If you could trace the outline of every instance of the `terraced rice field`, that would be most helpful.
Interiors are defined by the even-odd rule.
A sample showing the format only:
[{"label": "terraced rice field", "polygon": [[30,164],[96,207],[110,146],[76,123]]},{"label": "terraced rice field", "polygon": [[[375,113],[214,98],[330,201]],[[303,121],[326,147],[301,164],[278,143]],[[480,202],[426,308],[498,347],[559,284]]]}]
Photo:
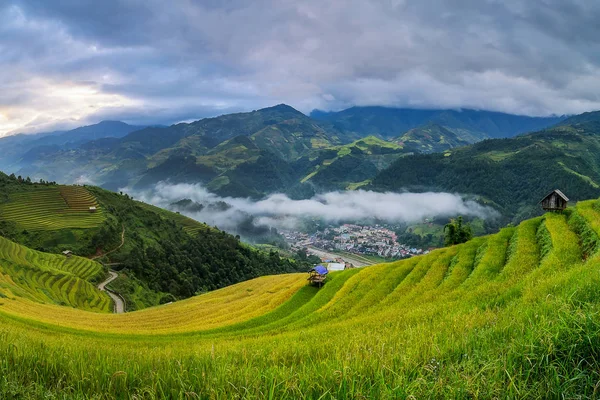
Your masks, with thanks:
[{"label": "terraced rice field", "polygon": [[[32,188],[26,191],[10,193],[8,202],[0,203],[0,218],[14,222],[24,229],[33,231],[40,230],[54,230],[68,228],[94,228],[103,222],[105,218],[99,205],[94,197],[85,187],[75,186],[68,186],[48,187],[42,186]],[[90,212],[90,207],[96,207],[97,212]]]},{"label": "terraced rice field", "polygon": [[0,237],[0,298],[6,299],[6,310],[11,309],[11,305],[21,307],[24,303],[35,307],[47,304],[68,306],[83,310],[106,312],[110,311],[112,306],[112,300],[104,293],[97,290],[88,280],[103,273],[101,265],[88,259],[74,256],[68,258],[64,256],[38,252],[25,247]]},{"label": "terraced rice field", "polygon": [[20,316],[26,316],[41,322],[54,324],[58,326],[110,333],[149,334],[166,334],[203,331],[244,321],[271,311],[287,300],[305,284],[305,276],[296,274],[263,277],[175,303],[126,314],[107,314],[101,315],[50,305],[14,302],[5,304],[1,311]]},{"label": "terraced rice field", "polygon": [[121,315],[95,313],[49,304],[40,304],[15,296],[15,300],[0,299],[0,390],[30,397],[55,396],[87,398],[256,398],[318,399],[363,398],[584,398],[596,396],[600,374],[600,201],[583,202],[567,214],[551,214],[503,229],[496,234],[406,260],[331,274],[322,290],[307,286],[304,274],[264,277],[180,302]]}]

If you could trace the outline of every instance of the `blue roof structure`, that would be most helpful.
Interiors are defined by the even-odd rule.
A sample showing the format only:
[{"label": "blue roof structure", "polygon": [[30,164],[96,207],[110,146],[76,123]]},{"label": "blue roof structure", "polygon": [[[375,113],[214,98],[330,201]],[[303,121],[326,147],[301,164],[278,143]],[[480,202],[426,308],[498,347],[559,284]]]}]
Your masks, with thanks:
[{"label": "blue roof structure", "polygon": [[329,272],[328,271],[326,267],[322,265],[318,265],[311,270],[313,270],[319,274],[321,275],[325,275]]}]

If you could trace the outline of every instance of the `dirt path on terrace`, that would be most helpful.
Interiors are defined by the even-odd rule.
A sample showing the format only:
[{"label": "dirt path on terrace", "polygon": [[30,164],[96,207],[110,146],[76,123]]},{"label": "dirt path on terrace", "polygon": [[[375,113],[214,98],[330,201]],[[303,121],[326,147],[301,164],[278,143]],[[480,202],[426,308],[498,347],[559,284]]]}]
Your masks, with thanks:
[{"label": "dirt path on terrace", "polygon": [[114,300],[114,313],[124,313],[125,309],[125,304],[122,298],[116,293],[115,293],[110,290],[105,288],[106,285],[118,278],[118,274],[113,271],[109,271],[109,277],[104,281],[97,286],[100,291],[104,291]]}]

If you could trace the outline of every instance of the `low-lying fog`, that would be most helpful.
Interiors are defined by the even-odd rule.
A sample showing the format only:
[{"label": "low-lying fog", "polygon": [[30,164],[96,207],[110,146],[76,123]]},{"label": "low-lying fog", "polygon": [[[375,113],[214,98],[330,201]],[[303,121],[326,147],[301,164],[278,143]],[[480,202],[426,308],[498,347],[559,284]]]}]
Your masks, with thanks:
[{"label": "low-lying fog", "polygon": [[[458,215],[486,218],[496,217],[496,211],[471,200],[466,200],[457,194],[428,192],[424,193],[382,193],[359,190],[319,194],[308,200],[293,200],[282,194],[274,194],[262,200],[257,201],[243,198],[224,198],[211,193],[198,184],[177,184],[159,183],[149,190],[135,191],[126,188],[122,190],[137,199],[160,207],[180,212],[192,218],[231,232],[236,232],[238,223],[252,215],[254,225],[266,225],[280,229],[293,229],[301,218],[318,218],[328,222],[348,222],[370,220],[391,223],[411,223],[421,221],[425,218],[450,217]],[[184,203],[174,204],[185,199],[192,200]]]}]

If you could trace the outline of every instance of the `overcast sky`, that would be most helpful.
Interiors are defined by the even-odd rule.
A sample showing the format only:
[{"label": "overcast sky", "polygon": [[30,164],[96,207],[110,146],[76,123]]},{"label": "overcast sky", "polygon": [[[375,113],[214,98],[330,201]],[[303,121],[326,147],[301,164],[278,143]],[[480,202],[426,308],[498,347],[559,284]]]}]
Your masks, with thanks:
[{"label": "overcast sky", "polygon": [[591,0],[287,0],[0,0],[0,135],[77,126],[106,119],[117,119],[136,124],[171,123],[236,111],[247,111],[284,102],[306,113],[315,108],[335,110],[354,105],[382,105],[418,108],[475,108],[531,115],[568,114],[600,109],[600,1]]}]

